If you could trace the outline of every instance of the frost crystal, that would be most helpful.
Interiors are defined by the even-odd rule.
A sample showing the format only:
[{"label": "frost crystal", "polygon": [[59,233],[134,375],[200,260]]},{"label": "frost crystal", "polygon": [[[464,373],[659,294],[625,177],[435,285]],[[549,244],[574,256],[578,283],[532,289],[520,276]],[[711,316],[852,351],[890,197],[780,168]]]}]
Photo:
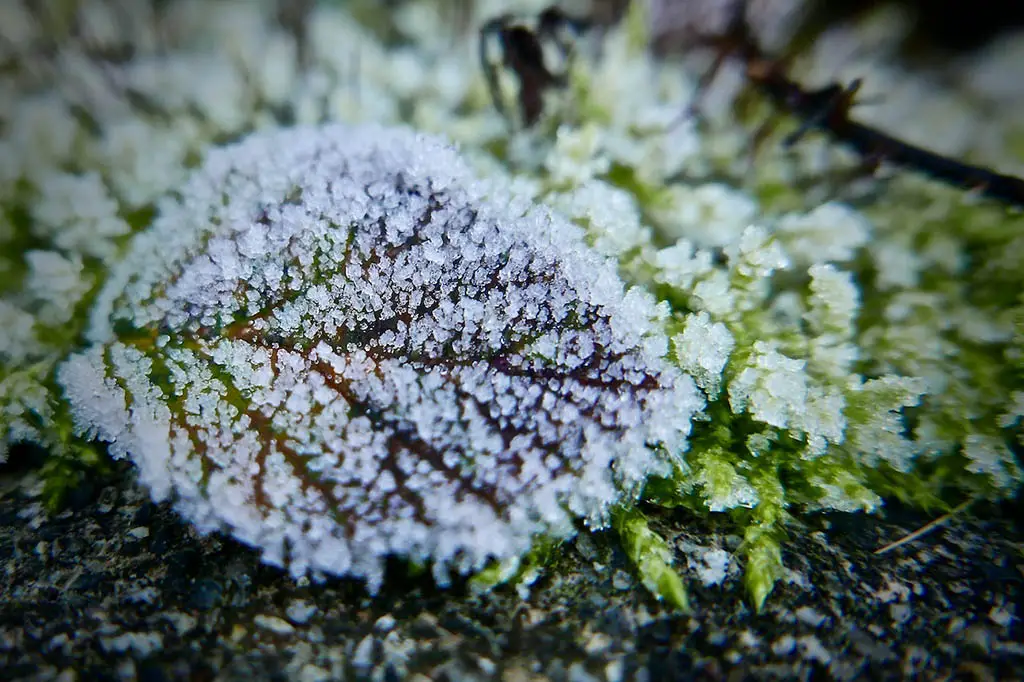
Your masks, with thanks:
[{"label": "frost crystal", "polygon": [[832,202],[822,205],[805,214],[788,214],[780,218],[777,229],[795,259],[807,263],[830,261],[842,262],[851,260],[856,250],[867,242],[871,229],[870,223],[862,216],[846,205]]},{"label": "frost crystal", "polygon": [[294,573],[362,575],[374,590],[382,580],[382,560],[388,553],[434,563],[436,579],[444,584],[450,570],[477,571],[490,559],[520,556],[537,534],[569,535],[573,514],[597,525],[606,523],[609,507],[637,490],[647,475],[667,473],[702,402],[692,380],[663,358],[668,348],[652,297],[624,291],[612,265],[584,244],[580,229],[471,176],[455,151],[437,139],[398,127],[328,125],[254,134],[236,145],[214,150],[182,189],[161,204],[154,226],[139,234],[99,295],[88,336],[94,346],[66,362],[58,373],[79,429],[110,441],[113,454],[132,457],[157,500],[173,493],[183,514],[205,530],[224,527]]},{"label": "frost crystal", "polygon": [[678,362],[683,369],[693,376],[697,384],[712,398],[717,397],[721,384],[722,374],[735,342],[727,327],[721,323],[711,323],[706,312],[702,312],[687,318],[683,332],[674,338]]}]

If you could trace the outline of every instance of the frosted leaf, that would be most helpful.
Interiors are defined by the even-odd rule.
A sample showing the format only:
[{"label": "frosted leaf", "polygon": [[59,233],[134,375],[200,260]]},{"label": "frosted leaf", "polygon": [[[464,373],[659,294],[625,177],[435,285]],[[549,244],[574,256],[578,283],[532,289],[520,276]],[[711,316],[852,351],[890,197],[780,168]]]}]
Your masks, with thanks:
[{"label": "frosted leaf", "polygon": [[835,267],[829,264],[818,264],[811,267],[808,271],[811,277],[810,288],[811,292],[810,309],[806,318],[814,332],[820,334],[831,334],[846,338],[852,335],[854,320],[859,307],[860,295],[851,273],[838,271]]},{"label": "frosted leaf", "polygon": [[569,192],[549,198],[549,202],[564,213],[586,227],[595,249],[608,256],[620,256],[650,241],[649,230],[641,226],[639,211],[634,196],[601,180],[591,180]]},{"label": "frosted leaf", "polygon": [[766,429],[762,432],[754,433],[748,436],[746,440],[746,447],[749,453],[755,457],[759,457],[769,453],[773,445],[778,439],[778,434],[772,429]]},{"label": "frosted leaf", "polygon": [[808,507],[815,510],[821,509],[848,512],[866,511],[871,512],[881,506],[882,502],[881,498],[867,487],[851,472],[840,469],[835,471],[830,471],[825,476],[813,475],[809,477],[811,484],[820,490],[820,496]]},{"label": "frosted leaf", "polygon": [[1009,428],[1014,426],[1024,420],[1024,391],[1015,391],[1012,396],[1012,401],[1007,410],[999,419],[999,425],[1004,428]]},{"label": "frosted leaf", "polygon": [[91,278],[84,274],[82,259],[76,255],[67,257],[56,251],[33,250],[25,254],[28,270],[25,286],[26,293],[30,296],[35,306],[36,320],[45,325],[60,325],[68,323],[74,314],[76,306],[92,285]]},{"label": "frosted leaf", "polygon": [[1015,332],[1012,319],[1008,316],[1002,320],[998,318],[999,311],[970,307],[966,306],[949,312],[952,322],[955,326],[961,339],[965,341],[980,344],[991,344],[1006,343],[1012,340]]},{"label": "frosted leaf", "polygon": [[705,184],[693,188],[682,185],[671,185],[665,188],[665,203],[652,208],[653,218],[670,238],[686,238],[701,247],[720,247],[736,242],[758,214],[758,205],[749,195],[720,184]]},{"label": "frosted leaf", "polygon": [[805,361],[786,357],[766,342],[757,341],[754,345],[751,363],[739,372],[728,388],[731,408],[737,413],[747,411],[756,419],[767,424],[781,428],[789,428],[795,419],[799,423],[801,413],[806,407],[808,395],[807,376],[804,370]]},{"label": "frosted leaf", "polygon": [[660,250],[655,254],[654,263],[659,270],[657,274],[658,280],[685,290],[691,288],[696,281],[714,272],[712,255],[709,251],[696,249],[692,242],[682,239],[672,246]]},{"label": "frosted leaf", "polygon": [[106,123],[102,136],[92,149],[94,165],[103,169],[110,182],[113,190],[122,201],[131,207],[145,206],[180,183],[186,175],[185,159],[197,135],[185,122],[174,128],[154,125],[138,118],[130,118],[119,121]]},{"label": "frosted leaf", "polygon": [[832,387],[823,387],[813,384],[805,368],[805,361],[788,357],[782,354],[770,343],[756,341],[753,347],[753,352],[747,364],[730,383],[728,389],[730,405],[734,413],[747,412],[755,419],[771,426],[788,429],[793,436],[807,442],[806,456],[814,457],[823,453],[829,443],[838,443],[842,441],[846,424],[844,413],[845,401],[839,390]]},{"label": "frosted leaf", "polygon": [[94,348],[69,360],[58,373],[78,426],[112,442],[113,453],[131,456],[157,499],[173,493],[183,514],[203,530],[225,527],[237,538],[262,549],[265,562],[288,565],[293,574],[347,574],[365,577],[373,590],[381,581],[383,556],[390,554],[434,562],[436,580],[445,583],[449,570],[476,571],[489,559],[522,555],[537,534],[568,535],[573,514],[601,526],[612,504],[635,493],[647,475],[667,473],[702,402],[692,380],[664,360],[667,343],[654,320],[664,315],[649,295],[624,291],[613,266],[584,245],[580,228],[475,179],[455,152],[437,139],[402,129],[332,125],[255,134],[233,146],[214,150],[181,191],[160,204],[160,216],[149,230],[139,234],[99,295],[88,335]]},{"label": "frosted leaf", "polygon": [[761,227],[750,225],[745,228],[739,238],[725,246],[724,251],[729,260],[731,268],[741,277],[761,281],[777,270],[789,268],[790,261],[785,252],[775,240]]},{"label": "frosted leaf", "polygon": [[1013,453],[1002,439],[979,434],[971,434],[966,436],[963,446],[963,454],[969,461],[966,467],[967,472],[989,475],[995,487],[1005,490],[1011,490],[1015,484],[1020,472]]},{"label": "frosted leaf", "polygon": [[9,301],[0,299],[0,328],[4,329],[0,337],[0,360],[14,365],[33,355],[39,344],[34,330],[35,320],[32,314],[20,308]]},{"label": "frosted leaf", "polygon": [[860,293],[855,284],[851,273],[839,271],[832,264],[815,264],[807,270],[811,277],[810,287],[809,308],[803,315],[810,329],[815,335],[809,342],[809,364],[813,369],[827,376],[838,379],[850,373],[853,364],[858,358],[859,350],[851,341],[855,333],[855,319],[860,307]]},{"label": "frosted leaf", "polygon": [[20,3],[1,3],[0,8],[0,49],[0,54],[4,57],[12,57],[20,52],[27,51],[34,41],[39,39],[38,30],[40,26],[33,18],[29,9]]},{"label": "frosted leaf", "polygon": [[871,224],[864,216],[847,205],[836,202],[828,202],[805,214],[791,213],[780,218],[776,229],[788,252],[795,260],[803,264],[823,263],[830,261],[844,262],[852,259],[857,249],[865,245],[871,235]]},{"label": "frosted leaf", "polygon": [[95,172],[78,175],[61,172],[53,172],[40,179],[40,199],[32,204],[32,212],[36,236],[51,238],[57,247],[75,253],[107,259],[116,254],[117,250],[115,239],[129,233],[129,226],[118,216],[118,206],[105,187],[99,174]]},{"label": "frosted leaf", "polygon": [[[692,95],[689,90],[671,94],[664,93],[666,76],[680,79],[673,86],[689,82],[685,75],[678,73],[667,74],[673,70],[666,68],[660,72],[662,83],[653,83],[643,97],[651,99],[645,107],[632,111],[626,119],[613,121],[610,127],[603,129],[602,150],[614,165],[632,168],[638,183],[671,191],[674,185],[665,185],[665,180],[682,172],[701,161],[701,137],[693,120],[680,121],[678,102]],[[634,95],[637,82],[621,85]],[[658,214],[670,222],[673,218],[671,210]],[[682,194],[684,207],[691,195],[690,191]],[[661,198],[671,200],[676,197],[666,192]],[[660,86],[661,93],[653,88]],[[667,89],[678,90],[676,86]]]},{"label": "frosted leaf", "polygon": [[888,375],[880,378],[866,381],[847,393],[847,413],[849,420],[846,445],[852,449],[860,459],[870,466],[876,466],[884,462],[898,471],[909,471],[914,456],[918,453],[918,447],[904,435],[906,427],[901,414],[903,408],[918,405],[925,390],[925,382],[919,379]]},{"label": "frosted leaf", "polygon": [[845,400],[840,391],[832,386],[824,388],[815,386],[807,389],[807,400],[802,410],[794,415],[793,426],[802,433],[807,442],[806,456],[815,457],[824,453],[829,443],[840,443],[843,439],[846,423],[844,415]]},{"label": "frosted leaf", "polygon": [[739,292],[734,288],[728,273],[721,270],[713,270],[705,279],[697,283],[693,289],[693,299],[692,303],[696,309],[708,311],[714,318],[727,318],[734,315],[738,305],[737,300]]},{"label": "frosted leaf", "polygon": [[0,462],[4,461],[4,453],[9,445],[22,441],[30,441],[46,446],[55,445],[39,427],[40,421],[47,422],[53,417],[49,392],[40,379],[48,374],[54,364],[53,359],[40,361],[27,369],[4,372],[0,377]]},{"label": "frosted leaf", "polygon": [[607,172],[611,163],[601,150],[601,129],[594,124],[575,129],[564,126],[559,126],[555,143],[544,162],[545,167],[554,185],[575,187]]},{"label": "frosted leaf", "polygon": [[913,289],[918,287],[922,271],[926,265],[924,258],[915,250],[910,242],[913,235],[887,235],[887,239],[871,246],[874,263],[877,272],[874,283],[880,290],[903,289]]},{"label": "frosted leaf", "polygon": [[[7,162],[20,166],[17,170],[18,177],[34,180],[41,175],[51,172],[53,167],[68,159],[80,130],[77,122],[66,104],[56,96],[19,97],[13,105],[11,120],[5,122],[5,138],[12,143],[14,153]],[[10,171],[4,170],[5,179]]]},{"label": "frosted leaf", "polygon": [[724,452],[713,448],[709,453],[707,460],[697,471],[696,477],[702,487],[706,506],[710,511],[719,512],[738,507],[752,508],[758,504],[760,497],[757,490],[753,487],[747,478],[738,472],[727,460]]},{"label": "frosted leaf", "polygon": [[811,368],[822,376],[834,380],[841,380],[851,374],[851,369],[861,356],[861,351],[858,346],[851,342],[837,342],[834,337],[820,336],[811,339],[808,346],[808,364]]},{"label": "frosted leaf", "polygon": [[722,379],[722,374],[735,343],[732,335],[724,324],[711,322],[706,312],[702,312],[687,317],[683,331],[673,339],[677,358],[682,369],[693,377],[697,384],[712,398],[717,397]]}]

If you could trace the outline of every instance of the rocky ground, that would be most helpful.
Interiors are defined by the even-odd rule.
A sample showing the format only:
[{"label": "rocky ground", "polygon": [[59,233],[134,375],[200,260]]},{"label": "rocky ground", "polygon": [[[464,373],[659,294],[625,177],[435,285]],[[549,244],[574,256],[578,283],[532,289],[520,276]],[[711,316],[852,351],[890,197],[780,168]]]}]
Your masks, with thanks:
[{"label": "rocky ground", "polygon": [[739,567],[728,557],[739,541],[724,522],[701,520],[681,511],[654,517],[655,527],[672,538],[691,586],[692,615],[668,612],[638,584],[611,535],[584,533],[560,550],[554,564],[530,588],[504,588],[479,596],[464,585],[443,592],[396,564],[383,593],[370,599],[358,583],[336,579],[323,584],[296,583],[276,569],[260,564],[256,553],[220,536],[198,537],[165,505],[153,505],[135,485],[130,467],[74,492],[69,510],[51,518],[41,509],[39,480],[32,468],[7,466],[0,481],[0,674],[3,680],[354,680],[526,680],[807,679],[1024,679],[1024,629],[1020,605],[1024,574],[1024,528],[1012,519],[1022,506],[979,506],[925,537],[881,557],[872,550],[928,522],[926,515],[890,508],[886,518],[851,515],[811,515],[795,533],[785,561],[791,570],[758,615],[745,602]]}]

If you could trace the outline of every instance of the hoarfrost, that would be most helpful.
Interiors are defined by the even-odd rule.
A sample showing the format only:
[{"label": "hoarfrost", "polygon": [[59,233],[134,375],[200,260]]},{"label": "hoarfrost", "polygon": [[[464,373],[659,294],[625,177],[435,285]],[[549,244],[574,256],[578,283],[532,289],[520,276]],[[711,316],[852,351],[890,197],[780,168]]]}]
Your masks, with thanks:
[{"label": "hoarfrost", "polygon": [[265,562],[288,565],[293,574],[349,574],[366,578],[371,591],[379,586],[386,554],[433,562],[437,581],[525,552],[536,534],[570,535],[573,515],[597,526],[606,523],[610,506],[634,494],[648,474],[667,474],[703,401],[692,380],[664,359],[668,344],[655,321],[665,314],[648,295],[624,292],[613,266],[584,244],[581,230],[559,216],[512,201],[506,189],[475,181],[455,151],[437,139],[401,128],[333,125],[254,134],[236,145],[214,150],[182,190],[161,204],[155,225],[137,236],[99,295],[88,334],[93,347],[66,362],[58,373],[79,428],[112,442],[113,453],[132,457],[157,499],[173,493],[181,512],[203,530],[225,527],[239,539],[262,549]]},{"label": "hoarfrost", "polygon": [[674,338],[677,358],[681,367],[693,377],[698,385],[712,398],[717,397],[721,386],[722,374],[735,343],[732,335],[724,324],[711,322],[706,311],[687,317],[683,332]]},{"label": "hoarfrost", "polygon": [[848,205],[836,202],[827,202],[804,214],[794,213],[783,216],[778,222],[777,231],[793,258],[801,263],[845,262],[851,260],[857,251],[867,243],[872,231],[872,226],[866,218]]}]

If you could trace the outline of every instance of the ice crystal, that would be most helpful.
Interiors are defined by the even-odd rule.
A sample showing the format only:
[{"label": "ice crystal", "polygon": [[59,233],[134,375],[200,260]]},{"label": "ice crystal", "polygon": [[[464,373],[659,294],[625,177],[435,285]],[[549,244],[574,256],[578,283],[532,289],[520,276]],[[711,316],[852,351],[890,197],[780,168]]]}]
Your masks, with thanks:
[{"label": "ice crystal", "polygon": [[679,365],[694,378],[697,384],[712,398],[718,397],[722,374],[734,345],[734,340],[727,327],[721,323],[711,323],[707,313],[703,312],[687,318],[682,333],[673,338]]},{"label": "ice crystal", "polygon": [[385,554],[433,561],[441,583],[449,570],[478,571],[488,559],[520,556],[538,533],[563,537],[571,532],[573,514],[602,526],[612,505],[634,494],[648,475],[669,473],[701,400],[691,379],[662,358],[668,348],[651,297],[626,291],[611,266],[582,242],[580,229],[545,210],[531,208],[498,184],[477,182],[453,149],[436,139],[398,127],[328,125],[254,134],[237,144],[215,150],[179,192],[160,204],[160,217],[133,244],[100,293],[87,336],[95,346],[64,364],[58,374],[79,428],[110,442],[113,454],[130,456],[158,500],[173,493],[180,511],[204,530],[222,526],[291,571],[358,575],[379,586]]}]

